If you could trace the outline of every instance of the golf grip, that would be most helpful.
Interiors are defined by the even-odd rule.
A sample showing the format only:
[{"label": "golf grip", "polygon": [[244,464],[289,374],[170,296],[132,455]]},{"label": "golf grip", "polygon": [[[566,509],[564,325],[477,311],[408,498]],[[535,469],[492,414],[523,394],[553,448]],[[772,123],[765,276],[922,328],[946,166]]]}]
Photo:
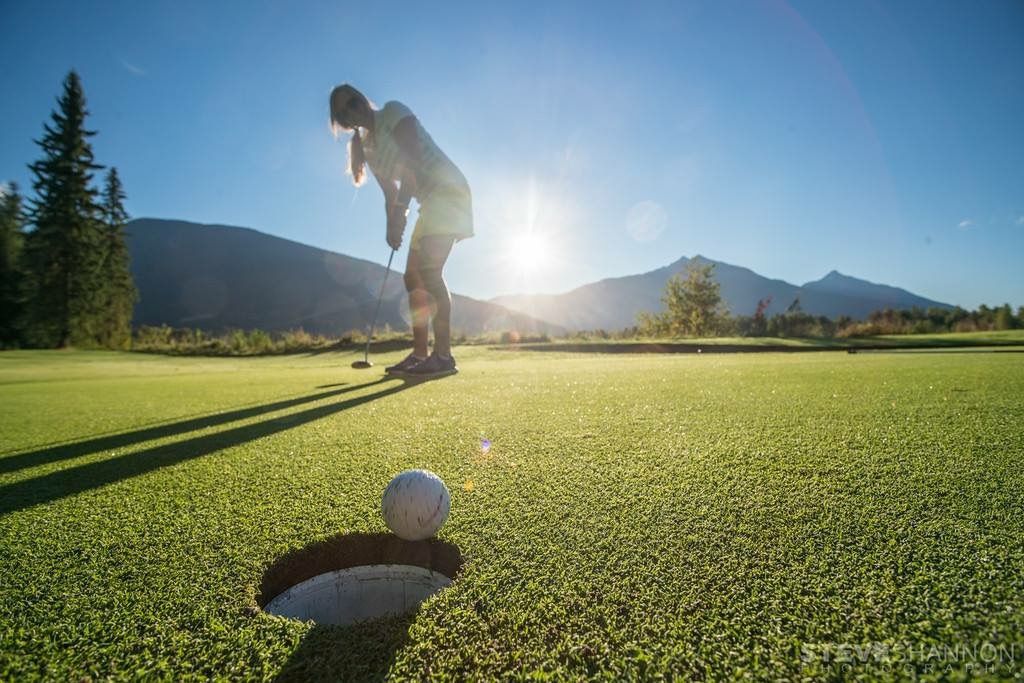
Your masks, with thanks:
[{"label": "golf grip", "polygon": [[395,252],[395,249],[392,249],[388,262],[384,278],[381,287],[374,315],[369,330],[368,337],[364,354],[364,361],[368,360],[368,354],[377,317],[379,313],[383,295]]}]

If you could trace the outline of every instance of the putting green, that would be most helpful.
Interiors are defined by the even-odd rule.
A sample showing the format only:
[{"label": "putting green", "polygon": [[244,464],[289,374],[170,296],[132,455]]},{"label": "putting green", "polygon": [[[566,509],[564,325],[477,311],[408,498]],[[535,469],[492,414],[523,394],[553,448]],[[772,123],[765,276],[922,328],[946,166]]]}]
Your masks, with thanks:
[{"label": "putting green", "polygon": [[[459,376],[414,385],[383,378],[381,368],[403,354],[378,355],[369,371],[349,368],[360,352],[240,359],[179,358],[98,352],[5,352],[0,362],[0,679],[167,678],[555,678],[904,676],[949,678],[971,673],[1003,678],[1024,674],[1024,355],[1010,352],[691,355],[530,353],[458,348]],[[431,469],[447,481],[453,509],[440,537],[462,553],[458,579],[411,616],[349,628],[318,627],[263,614],[256,606],[265,571],[282,557],[346,534],[382,533],[379,497],[393,474],[411,467]]]}]

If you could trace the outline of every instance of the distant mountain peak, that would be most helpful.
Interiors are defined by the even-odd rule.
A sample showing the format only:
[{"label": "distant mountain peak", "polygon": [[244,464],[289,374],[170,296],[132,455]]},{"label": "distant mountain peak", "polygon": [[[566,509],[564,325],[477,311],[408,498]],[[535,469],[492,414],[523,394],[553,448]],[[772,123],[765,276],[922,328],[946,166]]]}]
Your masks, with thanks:
[{"label": "distant mountain peak", "polygon": [[834,318],[841,316],[864,319],[873,311],[882,309],[938,306],[948,308],[948,304],[929,300],[898,288],[848,276],[834,269],[818,280],[799,286],[774,278],[767,278],[745,267],[714,260],[697,253],[691,258],[683,256],[667,266],[637,275],[611,278],[580,286],[564,294],[498,297],[491,300],[507,307],[571,329],[619,329],[636,324],[637,313],[663,310],[661,298],[667,280],[691,264],[715,266],[715,278],[721,286],[721,294],[733,315],[752,315],[761,300],[771,299],[767,315],[784,312],[794,299],[799,298],[804,311],[813,315],[824,315]]},{"label": "distant mountain peak", "polygon": [[861,283],[875,285],[876,283],[860,278],[842,273],[837,270],[831,270],[823,277],[815,282],[838,282]]},{"label": "distant mountain peak", "polygon": [[865,288],[882,288],[895,291],[904,291],[894,287],[873,282],[860,278],[847,275],[834,269],[818,280],[806,282],[801,288],[825,288],[846,287]]}]

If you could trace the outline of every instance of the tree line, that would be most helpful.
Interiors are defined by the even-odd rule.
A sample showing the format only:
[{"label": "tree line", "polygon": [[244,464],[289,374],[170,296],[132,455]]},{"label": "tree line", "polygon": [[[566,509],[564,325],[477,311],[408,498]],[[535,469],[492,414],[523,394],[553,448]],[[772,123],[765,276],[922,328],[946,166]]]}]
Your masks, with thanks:
[{"label": "tree line", "polygon": [[812,315],[803,311],[797,297],[784,312],[769,317],[765,313],[771,302],[771,297],[759,300],[754,314],[749,316],[731,316],[720,294],[720,286],[714,277],[714,264],[699,264],[691,262],[685,272],[674,275],[667,282],[662,299],[665,309],[659,313],[640,313],[636,333],[653,337],[696,337],[719,336],[764,337],[814,337],[825,338],[870,336],[888,334],[916,334],[1024,329],[1024,306],[1018,307],[1015,314],[1008,303],[994,309],[982,304],[975,312],[956,307],[952,309],[937,307],[901,310],[887,309],[872,312],[864,322],[843,315],[836,319]]},{"label": "tree line", "polygon": [[76,347],[126,348],[130,347],[132,311],[138,295],[130,270],[124,227],[129,217],[124,208],[125,192],[115,167],[106,171],[102,188],[93,186],[94,173],[105,168],[95,163],[90,139],[97,134],[85,126],[88,112],[80,77],[72,70],[63,82],[63,90],[40,139],[34,140],[42,150],[41,158],[30,165],[33,196],[24,201],[15,182],[0,187],[0,348],[31,347],[39,348]]}]

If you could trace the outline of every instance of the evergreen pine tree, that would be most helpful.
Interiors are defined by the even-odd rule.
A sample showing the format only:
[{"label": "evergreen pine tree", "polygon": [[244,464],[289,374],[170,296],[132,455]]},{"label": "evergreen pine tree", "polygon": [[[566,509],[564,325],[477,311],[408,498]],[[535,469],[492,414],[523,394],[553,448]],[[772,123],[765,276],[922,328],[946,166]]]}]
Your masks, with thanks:
[{"label": "evergreen pine tree", "polygon": [[673,336],[707,336],[716,332],[727,314],[720,295],[720,286],[714,277],[715,264],[707,264],[701,265],[694,260],[688,266],[685,278],[678,274],[669,279],[663,299],[670,322],[670,329]]},{"label": "evergreen pine tree", "polygon": [[17,322],[20,316],[19,275],[19,262],[23,238],[22,231],[24,220],[21,204],[21,198],[16,184],[12,183],[6,186],[0,186],[0,349],[17,345],[19,340]]},{"label": "evergreen pine tree", "polygon": [[641,313],[638,317],[638,325],[644,333],[653,336],[705,336],[717,333],[727,321],[728,314],[721,297],[719,284],[714,277],[714,263],[701,265],[695,260],[688,265],[685,277],[680,273],[668,278],[662,300],[666,310],[658,314]]},{"label": "evergreen pine tree", "polygon": [[130,258],[125,238],[124,227],[129,217],[123,206],[125,195],[116,168],[111,168],[106,177],[103,193],[102,211],[104,228],[104,247],[103,276],[105,301],[99,342],[105,347],[125,349],[131,345],[131,323],[133,308],[138,296],[130,270]]},{"label": "evergreen pine tree", "polygon": [[85,129],[86,103],[79,76],[72,70],[65,79],[63,94],[58,99],[58,110],[52,113],[52,125],[44,123],[44,135],[37,142],[43,151],[43,158],[29,166],[34,175],[33,186],[36,195],[30,203],[28,217],[34,229],[26,235],[25,253],[27,291],[25,336],[30,343],[41,346],[93,345],[97,343],[97,331],[104,289],[100,280],[103,254],[103,234],[95,190],[91,185],[92,171],[103,167],[93,163],[93,154],[89,140],[96,132]]}]

